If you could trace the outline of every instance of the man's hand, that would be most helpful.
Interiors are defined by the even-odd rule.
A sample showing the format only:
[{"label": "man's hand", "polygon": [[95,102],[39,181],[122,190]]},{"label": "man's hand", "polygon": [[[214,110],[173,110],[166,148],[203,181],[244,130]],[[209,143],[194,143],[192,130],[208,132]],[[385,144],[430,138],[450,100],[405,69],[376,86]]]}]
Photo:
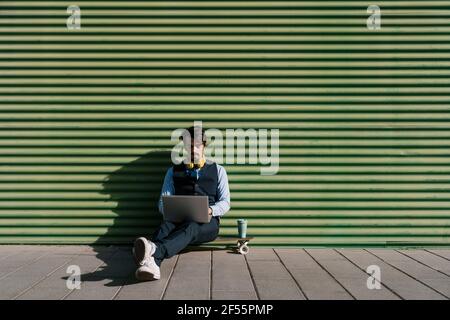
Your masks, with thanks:
[{"label": "man's hand", "polygon": [[209,206],[208,210],[208,214],[211,215],[212,215],[212,210]]}]

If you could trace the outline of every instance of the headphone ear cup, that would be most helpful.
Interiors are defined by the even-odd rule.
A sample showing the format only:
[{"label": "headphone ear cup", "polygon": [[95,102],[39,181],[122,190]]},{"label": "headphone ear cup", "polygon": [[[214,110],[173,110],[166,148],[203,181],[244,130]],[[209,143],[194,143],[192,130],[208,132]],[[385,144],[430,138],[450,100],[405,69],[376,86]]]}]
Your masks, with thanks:
[{"label": "headphone ear cup", "polygon": [[186,167],[189,169],[193,169],[194,168],[194,164],[193,163],[190,163],[186,164]]},{"label": "headphone ear cup", "polygon": [[203,167],[206,162],[207,161],[204,160],[200,161],[200,163],[191,163],[185,164],[187,169],[194,169],[194,168],[198,169]]},{"label": "headphone ear cup", "polygon": [[203,161],[202,161],[199,163],[194,164],[194,167],[197,169],[199,169],[203,167],[205,162]]}]

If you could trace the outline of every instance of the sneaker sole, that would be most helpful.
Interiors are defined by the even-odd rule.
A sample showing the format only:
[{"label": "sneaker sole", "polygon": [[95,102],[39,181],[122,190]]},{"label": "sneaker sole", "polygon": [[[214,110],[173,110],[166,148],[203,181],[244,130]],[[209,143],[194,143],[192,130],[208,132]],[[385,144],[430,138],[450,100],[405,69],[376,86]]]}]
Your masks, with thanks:
[{"label": "sneaker sole", "polygon": [[158,280],[160,279],[160,275],[155,275],[150,272],[140,272],[136,271],[135,275],[137,280],[142,281]]},{"label": "sneaker sole", "polygon": [[[135,262],[138,265],[142,265],[145,255],[146,248],[146,244],[144,240],[140,238],[139,238],[135,240],[133,250],[133,254]],[[154,254],[154,246],[150,244],[149,243],[150,249],[150,256]]]}]

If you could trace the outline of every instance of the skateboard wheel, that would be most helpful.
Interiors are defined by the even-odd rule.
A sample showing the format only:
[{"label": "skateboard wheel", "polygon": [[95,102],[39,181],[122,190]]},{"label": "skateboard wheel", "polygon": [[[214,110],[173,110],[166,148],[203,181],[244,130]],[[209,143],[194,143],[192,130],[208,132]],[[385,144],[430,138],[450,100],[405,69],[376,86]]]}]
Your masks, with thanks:
[{"label": "skateboard wheel", "polygon": [[239,246],[239,253],[244,255],[248,254],[249,250],[249,247],[246,245],[241,245],[243,246]]}]

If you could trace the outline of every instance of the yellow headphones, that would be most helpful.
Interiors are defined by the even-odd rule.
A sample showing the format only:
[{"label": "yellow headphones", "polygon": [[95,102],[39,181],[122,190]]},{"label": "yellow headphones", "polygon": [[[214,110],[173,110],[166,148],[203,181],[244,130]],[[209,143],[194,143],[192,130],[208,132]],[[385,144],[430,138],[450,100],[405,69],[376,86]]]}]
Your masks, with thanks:
[{"label": "yellow headphones", "polygon": [[193,168],[197,169],[201,168],[205,165],[206,161],[205,159],[202,159],[198,162],[200,163],[191,163],[185,164],[186,168],[189,169],[195,169]]}]

